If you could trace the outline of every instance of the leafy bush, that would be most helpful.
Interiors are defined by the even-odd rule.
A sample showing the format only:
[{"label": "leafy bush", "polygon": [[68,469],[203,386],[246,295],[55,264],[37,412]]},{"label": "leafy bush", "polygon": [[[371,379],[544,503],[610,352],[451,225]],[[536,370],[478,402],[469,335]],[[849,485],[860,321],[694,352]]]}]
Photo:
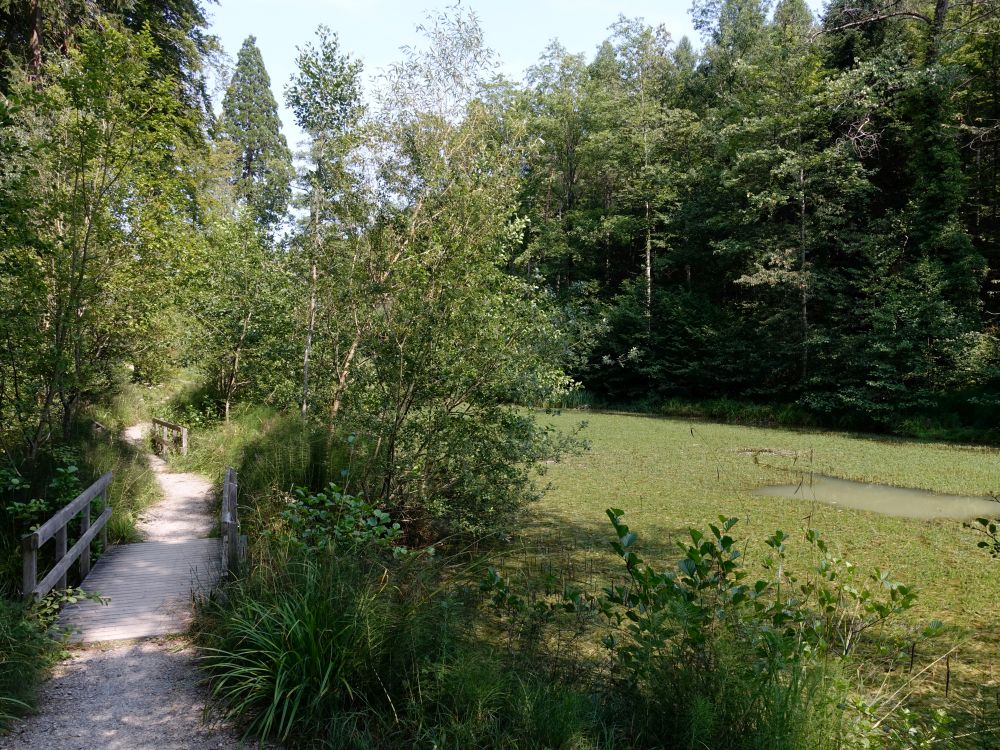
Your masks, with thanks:
[{"label": "leafy bush", "polygon": [[[832,553],[816,531],[805,533],[819,558],[814,571],[802,576],[788,569],[785,557],[786,534],[778,531],[766,540],[769,554],[762,564],[770,576],[751,581],[742,559],[742,546],[731,534],[737,519],[723,517],[706,532],[691,528],[677,564],[662,571],[644,563],[637,551],[637,535],[624,523],[621,510],[607,510],[616,536],[611,545],[625,566],[625,577],[594,597],[568,588],[560,598],[517,594],[492,568],[482,584],[500,618],[501,626],[522,658],[552,660],[539,643],[566,641],[566,633],[591,633],[581,619],[596,614],[609,625],[600,641],[611,657],[609,674],[602,677],[592,668],[583,667],[597,688],[603,726],[610,727],[622,746],[641,748],[711,747],[723,750],[834,749],[879,745],[886,737],[906,735],[898,705],[880,695],[868,701],[856,701],[842,675],[857,668],[853,652],[862,647],[866,661],[882,655],[890,662],[900,650],[883,629],[877,638],[865,637],[914,605],[915,591],[877,570],[865,575]],[[940,623],[932,623],[923,633],[928,639],[940,632]]]},{"label": "leafy bush", "polygon": [[969,523],[963,524],[965,528],[973,529],[981,536],[977,543],[977,547],[987,551],[993,558],[1000,558],[1000,520],[982,517],[975,519],[975,523]]},{"label": "leafy bush", "polygon": [[371,545],[390,548],[395,552],[405,551],[403,547],[395,546],[402,533],[399,523],[393,523],[388,514],[361,498],[344,493],[336,484],[330,483],[323,492],[311,493],[305,487],[296,487],[281,515],[291,542],[302,547],[352,549]]},{"label": "leafy bush", "polygon": [[45,633],[44,625],[25,605],[0,598],[0,728],[4,727],[10,719],[31,708],[34,703],[36,686],[55,656],[56,644]]},{"label": "leafy bush", "polygon": [[[608,588],[595,604],[614,627],[603,640],[620,672],[619,689],[642,706],[638,735],[644,747],[663,737],[677,737],[679,747],[751,748],[842,748],[851,730],[840,707],[847,698],[847,688],[837,677],[837,666],[823,658],[830,653],[842,601],[812,581],[795,586],[796,579],[777,566],[773,580],[748,581],[739,546],[730,533],[737,520],[723,518],[705,534],[692,528],[689,542],[680,546],[683,556],[673,570],[659,571],[643,563],[635,550],[637,537],[623,521],[621,510],[607,511],[617,538],[612,545],[626,567],[626,582]],[[912,600],[897,585],[889,596],[897,606],[878,611],[886,616],[908,607]],[[777,559],[784,559],[784,535],[780,531],[766,541]]]}]

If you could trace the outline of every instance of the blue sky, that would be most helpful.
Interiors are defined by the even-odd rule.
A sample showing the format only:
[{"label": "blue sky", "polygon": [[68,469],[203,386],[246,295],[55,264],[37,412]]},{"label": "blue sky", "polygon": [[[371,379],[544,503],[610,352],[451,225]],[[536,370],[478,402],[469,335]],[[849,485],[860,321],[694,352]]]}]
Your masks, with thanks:
[{"label": "blue sky", "polygon": [[[339,35],[342,48],[363,61],[368,79],[399,58],[399,47],[418,41],[415,28],[428,8],[443,8],[455,3],[430,0],[223,0],[209,7],[213,32],[220,38],[226,51],[234,59],[245,37],[256,36],[278,100],[286,135],[294,149],[299,134],[283,101],[283,88],[294,71],[295,48],[313,39],[317,25],[326,24]],[[569,51],[591,54],[608,35],[608,28],[619,16],[640,17],[653,25],[663,23],[675,39],[688,34],[697,43],[689,14],[690,0],[464,0],[461,6],[477,12],[488,43],[498,54],[507,76],[520,80],[526,68],[533,64],[549,41],[557,37]]]}]

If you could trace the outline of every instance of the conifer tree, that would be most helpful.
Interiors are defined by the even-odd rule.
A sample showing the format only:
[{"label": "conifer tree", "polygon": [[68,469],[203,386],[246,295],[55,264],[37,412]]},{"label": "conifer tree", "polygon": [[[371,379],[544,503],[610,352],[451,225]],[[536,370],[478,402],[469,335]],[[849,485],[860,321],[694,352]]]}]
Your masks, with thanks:
[{"label": "conifer tree", "polygon": [[270,89],[270,80],[255,38],[251,35],[244,42],[238,56],[235,71],[223,101],[222,134],[235,144],[234,180],[237,196],[251,211],[258,226],[265,232],[271,231],[285,213],[290,196],[290,182],[292,174],[291,154],[281,128],[276,101]]}]

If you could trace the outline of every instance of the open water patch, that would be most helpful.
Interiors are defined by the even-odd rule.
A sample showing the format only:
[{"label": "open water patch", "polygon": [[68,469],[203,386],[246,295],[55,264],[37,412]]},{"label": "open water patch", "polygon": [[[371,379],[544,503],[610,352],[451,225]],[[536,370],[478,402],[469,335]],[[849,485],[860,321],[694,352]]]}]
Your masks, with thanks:
[{"label": "open water patch", "polygon": [[792,484],[762,486],[752,492],[758,496],[779,497],[821,502],[828,505],[876,512],[892,516],[924,520],[939,519],[969,520],[979,517],[1000,517],[1000,502],[991,497],[950,495],[925,490],[854,481],[814,474],[804,474],[799,482]]}]

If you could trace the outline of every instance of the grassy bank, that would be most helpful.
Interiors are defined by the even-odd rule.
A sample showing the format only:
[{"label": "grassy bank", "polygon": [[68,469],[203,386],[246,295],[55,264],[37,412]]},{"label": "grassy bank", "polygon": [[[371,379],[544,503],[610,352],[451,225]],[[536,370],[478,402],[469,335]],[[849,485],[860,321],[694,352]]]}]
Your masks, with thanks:
[{"label": "grassy bank", "polygon": [[548,467],[549,493],[531,509],[530,520],[507,564],[533,573],[560,571],[585,588],[605,586],[616,563],[608,546],[606,508],[610,505],[625,509],[630,526],[641,531],[641,547],[646,558],[667,562],[678,557],[674,542],[690,527],[702,528],[721,514],[740,518],[740,536],[756,541],[744,552],[753,565],[768,551],[760,541],[778,528],[791,535],[788,563],[800,570],[815,563],[803,538],[806,528],[820,529],[832,548],[866,572],[876,568],[890,571],[892,579],[917,586],[918,602],[905,621],[914,631],[936,618],[953,628],[930,652],[915,654],[916,672],[952,647],[958,647],[947,661],[933,666],[920,679],[920,690],[943,696],[948,681],[949,705],[970,707],[999,687],[992,671],[1000,653],[1000,601],[996,596],[997,563],[976,549],[976,538],[957,521],[917,521],[831,506],[805,498],[793,500],[753,496],[752,490],[762,485],[795,482],[803,470],[849,479],[968,495],[983,495],[1000,490],[1000,451],[977,447],[829,433],[743,427],[663,418],[568,411],[539,417],[564,430],[585,419],[590,450]]}]

